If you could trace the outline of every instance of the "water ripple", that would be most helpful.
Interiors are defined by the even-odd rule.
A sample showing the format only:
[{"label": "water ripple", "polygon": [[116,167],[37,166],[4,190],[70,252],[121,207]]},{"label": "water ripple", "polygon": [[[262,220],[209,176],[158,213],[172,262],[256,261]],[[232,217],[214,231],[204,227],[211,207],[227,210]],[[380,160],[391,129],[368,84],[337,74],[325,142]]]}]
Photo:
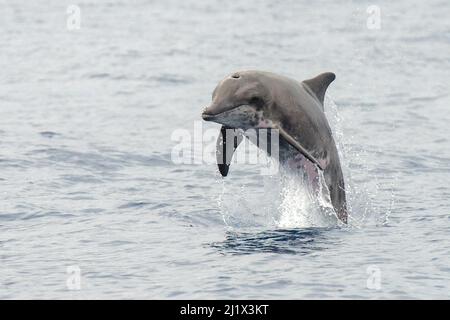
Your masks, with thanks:
[{"label": "water ripple", "polygon": [[293,229],[266,231],[255,233],[245,233],[227,232],[225,241],[212,243],[211,246],[223,253],[236,254],[271,253],[306,255],[313,252],[327,249],[326,240],[326,232],[330,230],[329,228],[308,228],[306,229]]}]

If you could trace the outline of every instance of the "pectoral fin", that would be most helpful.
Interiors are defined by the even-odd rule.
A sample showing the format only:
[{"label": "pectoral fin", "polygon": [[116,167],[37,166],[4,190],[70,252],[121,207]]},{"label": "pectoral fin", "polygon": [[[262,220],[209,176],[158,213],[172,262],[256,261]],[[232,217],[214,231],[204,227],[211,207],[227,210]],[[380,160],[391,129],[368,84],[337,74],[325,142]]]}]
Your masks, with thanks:
[{"label": "pectoral fin", "polygon": [[296,149],[309,160],[316,165],[319,169],[323,171],[324,169],[317,159],[296,140],[289,134],[283,129],[279,127],[275,128],[278,129],[281,136],[292,146]]},{"label": "pectoral fin", "polygon": [[239,145],[243,138],[243,136],[239,130],[224,126],[222,126],[217,140],[216,147],[216,159],[218,166],[220,172],[223,177],[227,176],[232,158],[235,151]]}]

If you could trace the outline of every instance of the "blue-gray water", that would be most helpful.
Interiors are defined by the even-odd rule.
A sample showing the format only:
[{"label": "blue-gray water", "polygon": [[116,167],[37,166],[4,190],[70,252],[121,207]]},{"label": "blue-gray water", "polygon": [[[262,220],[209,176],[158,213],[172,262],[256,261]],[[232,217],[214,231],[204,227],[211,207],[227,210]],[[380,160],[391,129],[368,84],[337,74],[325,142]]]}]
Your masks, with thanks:
[{"label": "blue-gray water", "polygon": [[[81,10],[80,30],[67,30],[69,1],[1,1],[0,100],[0,298],[351,298],[450,298],[450,186],[449,110],[450,26],[448,1],[345,1],[338,3],[319,1],[81,1],[75,3]],[[222,180],[213,164],[175,165],[171,160],[173,130],[184,129],[192,132],[219,79],[238,69],[263,69],[303,80],[324,71],[335,71],[337,78],[328,91],[327,116],[339,128],[334,131],[342,153],[353,218],[347,228],[295,225],[296,204],[289,208],[291,219],[281,228],[267,222],[280,213],[271,208],[271,180],[260,177],[257,166],[234,164],[227,179]],[[367,28],[367,7],[377,5],[381,10],[381,29]],[[81,271],[80,291],[70,283],[73,269]],[[204,130],[219,127],[213,124],[204,124]]]}]

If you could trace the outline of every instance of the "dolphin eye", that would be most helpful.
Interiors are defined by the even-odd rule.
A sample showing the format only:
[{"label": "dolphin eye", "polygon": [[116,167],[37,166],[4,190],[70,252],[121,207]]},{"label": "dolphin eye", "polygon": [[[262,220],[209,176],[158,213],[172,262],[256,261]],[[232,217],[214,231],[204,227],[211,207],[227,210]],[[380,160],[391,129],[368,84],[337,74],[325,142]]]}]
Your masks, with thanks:
[{"label": "dolphin eye", "polygon": [[253,97],[249,100],[249,104],[254,105],[258,109],[262,108],[262,107],[264,103],[264,102],[261,98],[257,97]]},{"label": "dolphin eye", "polygon": [[240,75],[238,73],[234,73],[231,77],[236,79],[240,78]]}]

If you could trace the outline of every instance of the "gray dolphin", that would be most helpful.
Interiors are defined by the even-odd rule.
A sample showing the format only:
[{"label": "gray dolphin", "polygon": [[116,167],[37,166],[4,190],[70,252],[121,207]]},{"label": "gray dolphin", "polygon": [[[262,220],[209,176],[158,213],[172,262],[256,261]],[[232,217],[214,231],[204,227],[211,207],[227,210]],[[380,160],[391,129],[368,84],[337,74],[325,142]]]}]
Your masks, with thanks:
[{"label": "gray dolphin", "polygon": [[202,118],[207,121],[212,121],[222,124],[221,133],[218,138],[216,154],[219,170],[223,176],[227,175],[233,154],[242,139],[241,131],[251,129],[279,129],[279,159],[281,163],[296,163],[295,167],[303,170],[312,180],[318,180],[318,170],[322,171],[329,191],[332,204],[340,220],[347,223],[347,214],[344,181],[338,153],[331,130],[325,115],[323,103],[326,89],[335,78],[334,74],[329,72],[321,74],[314,78],[300,82],[283,76],[268,72],[250,70],[236,72],[222,80],[215,89],[212,96],[212,104],[203,111]]}]

